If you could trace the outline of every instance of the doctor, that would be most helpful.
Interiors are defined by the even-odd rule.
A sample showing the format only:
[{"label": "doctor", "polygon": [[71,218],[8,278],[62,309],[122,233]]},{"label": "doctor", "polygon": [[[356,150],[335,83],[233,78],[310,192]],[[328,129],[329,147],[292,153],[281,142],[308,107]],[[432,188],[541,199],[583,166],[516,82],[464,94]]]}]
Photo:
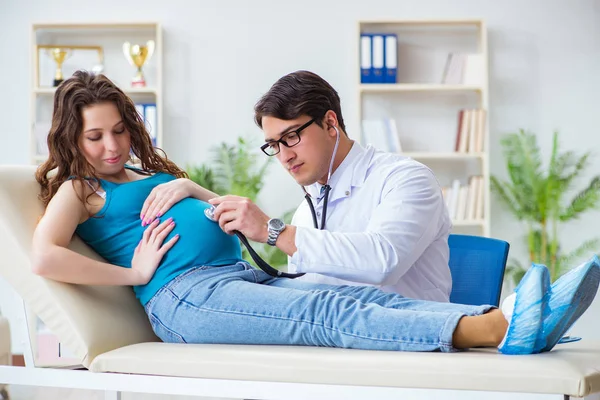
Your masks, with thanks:
[{"label": "doctor", "polygon": [[306,274],[298,279],[329,284],[372,285],[413,298],[448,302],[451,289],[451,277],[448,265],[449,255],[448,238],[451,228],[451,222],[436,178],[429,168],[409,158],[362,146],[347,136],[338,93],[325,80],[311,72],[299,71],[280,78],[255,105],[255,121],[264,132],[265,142],[261,149],[267,156],[275,157],[305,191],[306,198],[296,211],[291,225],[285,225],[280,219],[270,218],[248,199],[230,195],[214,198],[209,201],[216,206],[214,216],[226,232],[241,231],[248,239],[276,246],[289,256],[289,271]]}]

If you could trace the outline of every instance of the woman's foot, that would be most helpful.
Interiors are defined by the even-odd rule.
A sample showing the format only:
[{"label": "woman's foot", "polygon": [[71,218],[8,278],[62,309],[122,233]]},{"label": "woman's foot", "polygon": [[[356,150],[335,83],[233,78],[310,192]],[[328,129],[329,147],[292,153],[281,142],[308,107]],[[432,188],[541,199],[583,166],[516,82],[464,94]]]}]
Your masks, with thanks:
[{"label": "woman's foot", "polygon": [[536,352],[536,344],[539,334],[542,330],[543,320],[545,313],[547,297],[546,296],[550,286],[550,279],[549,272],[546,266],[533,263],[515,290],[516,294],[515,302],[508,328],[504,337],[498,348],[501,353],[514,355],[521,354],[531,354]]},{"label": "woman's foot", "polygon": [[508,323],[502,312],[498,309],[493,309],[483,315],[471,316],[466,316],[461,318],[453,335],[453,347],[460,349],[465,349],[477,347],[497,347],[504,337],[508,327]]},{"label": "woman's foot", "polygon": [[583,313],[587,310],[597,293],[600,282],[600,260],[595,254],[591,259],[563,275],[549,289],[548,307],[544,314],[543,325],[536,344],[536,352],[550,351]]}]

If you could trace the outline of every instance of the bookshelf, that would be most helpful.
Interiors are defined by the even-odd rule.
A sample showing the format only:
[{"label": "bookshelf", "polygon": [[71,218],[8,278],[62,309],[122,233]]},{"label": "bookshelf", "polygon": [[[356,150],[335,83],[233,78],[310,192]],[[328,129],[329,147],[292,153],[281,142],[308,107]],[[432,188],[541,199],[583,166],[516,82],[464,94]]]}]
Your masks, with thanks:
[{"label": "bookshelf", "polygon": [[[479,19],[455,19],[451,20],[360,20],[357,25],[356,72],[358,124],[361,128],[360,142],[367,144],[376,135],[388,135],[387,143],[397,141],[385,150],[395,151],[421,162],[432,169],[444,190],[444,194],[453,222],[453,232],[486,236],[490,235],[489,157],[489,104],[487,32],[485,22]],[[387,83],[371,83],[364,79],[363,35],[383,35],[384,46],[388,46],[385,34],[396,37],[391,54],[395,55],[395,78]],[[373,128],[373,121],[391,121],[381,123],[382,129]],[[371,53],[377,47],[371,39]],[[379,147],[385,146],[381,140],[377,139]],[[386,59],[384,54],[384,77]],[[372,58],[372,68],[376,64]]]},{"label": "bookshelf", "polygon": [[[31,87],[30,162],[38,165],[47,158],[47,146],[45,142],[51,123],[54,94],[56,90],[54,83],[57,65],[50,53],[54,48],[69,52],[61,67],[62,73],[65,79],[78,69],[83,69],[93,72],[101,72],[118,85],[138,105],[149,105],[153,112],[147,120],[148,128],[154,138],[157,147],[163,147],[162,52],[163,54],[162,28],[158,22],[125,22],[121,23],[34,23],[31,28]],[[136,67],[131,65],[124,55],[123,43],[129,42],[133,45],[146,45],[151,39],[154,43],[154,52],[142,68],[146,86],[132,86],[132,79],[136,74]]]}]

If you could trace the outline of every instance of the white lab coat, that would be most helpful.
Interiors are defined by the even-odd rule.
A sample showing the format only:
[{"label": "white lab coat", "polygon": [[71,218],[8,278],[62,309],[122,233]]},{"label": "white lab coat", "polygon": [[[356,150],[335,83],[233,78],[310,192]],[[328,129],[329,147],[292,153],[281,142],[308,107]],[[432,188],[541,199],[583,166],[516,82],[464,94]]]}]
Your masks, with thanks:
[{"label": "white lab coat", "polygon": [[[452,226],[438,182],[430,169],[417,161],[397,154],[386,153],[369,146],[365,148],[355,141],[349,153],[330,179],[331,190],[327,210],[326,230],[315,230],[308,204],[304,200],[294,214],[292,225],[298,226],[295,241],[298,250],[289,259],[288,271],[307,273],[299,279],[314,282],[332,284],[368,284],[412,298],[440,301],[448,301],[451,288],[451,277],[448,264],[449,252],[447,240]],[[316,201],[321,185],[317,183],[306,188],[307,192],[312,196],[319,224],[323,207],[323,201]]]}]

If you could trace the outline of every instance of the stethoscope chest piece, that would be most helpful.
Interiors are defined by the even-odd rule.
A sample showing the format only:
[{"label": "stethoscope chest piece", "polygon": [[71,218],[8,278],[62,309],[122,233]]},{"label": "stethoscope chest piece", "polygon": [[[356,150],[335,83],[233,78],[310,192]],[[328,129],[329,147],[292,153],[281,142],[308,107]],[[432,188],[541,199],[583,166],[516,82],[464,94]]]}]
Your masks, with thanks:
[{"label": "stethoscope chest piece", "polygon": [[204,211],[205,217],[214,222],[216,222],[214,215],[215,208],[213,205],[212,207],[206,208]]},{"label": "stethoscope chest piece", "polygon": [[[304,273],[292,274],[283,272],[276,269],[271,266],[258,255],[251,246],[247,239],[242,233],[238,231],[234,231],[234,233],[244,245],[247,249],[249,253],[252,258],[256,263],[258,267],[268,274],[274,277],[280,277],[295,278],[304,275]],[[217,222],[214,216],[215,207],[211,206],[204,210],[205,217],[210,221]]]}]

